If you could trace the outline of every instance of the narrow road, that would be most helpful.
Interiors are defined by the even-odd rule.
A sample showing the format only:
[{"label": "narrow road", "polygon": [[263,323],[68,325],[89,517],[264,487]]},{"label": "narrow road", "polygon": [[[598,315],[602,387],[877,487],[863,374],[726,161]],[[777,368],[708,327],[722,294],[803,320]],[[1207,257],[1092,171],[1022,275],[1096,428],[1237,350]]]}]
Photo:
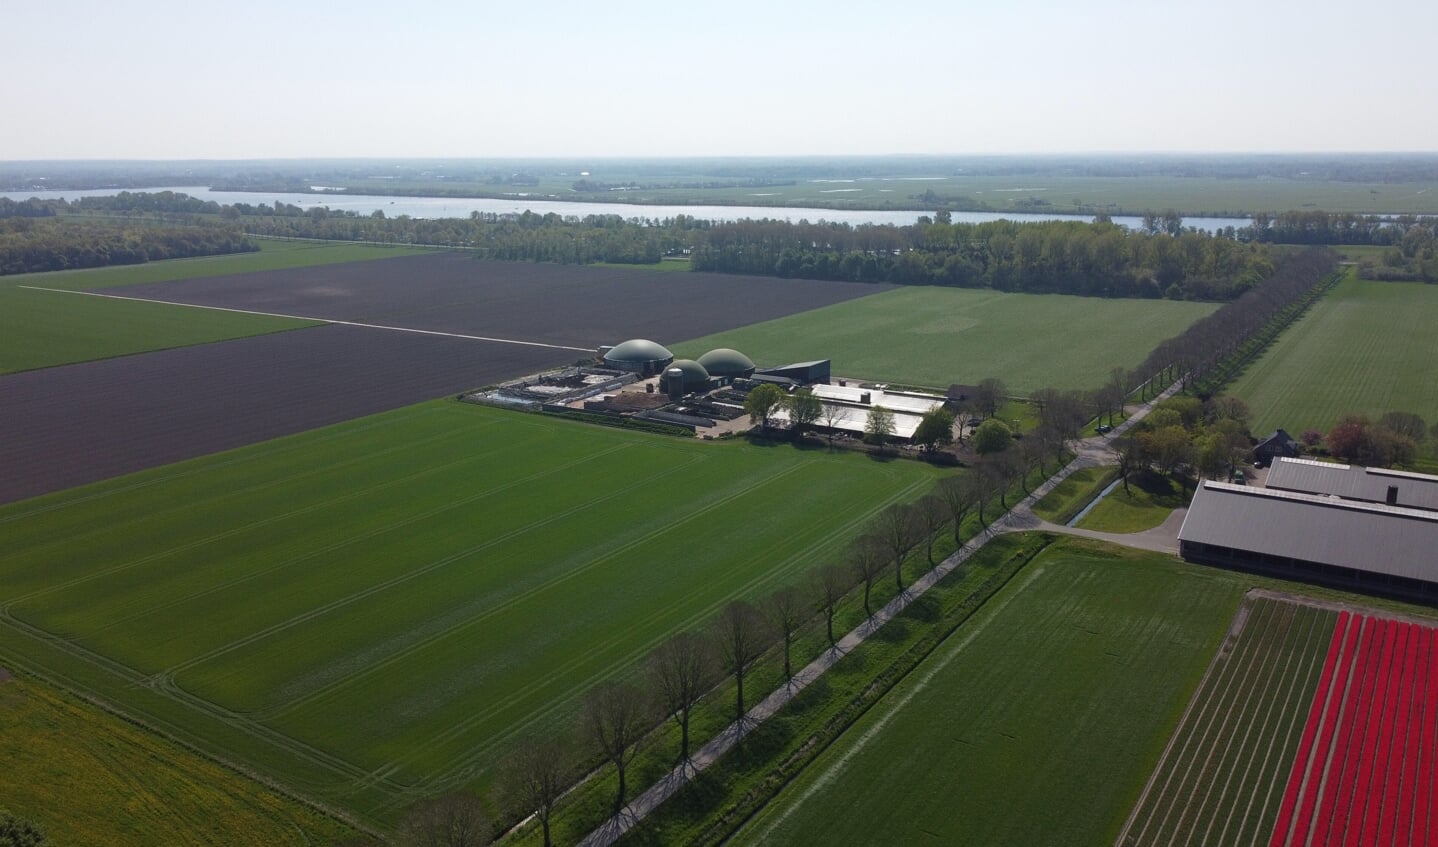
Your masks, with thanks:
[{"label": "narrow road", "polygon": [[[697,750],[690,761],[679,766],[631,800],[625,808],[581,840],[580,847],[608,847],[697,775],[735,746],[749,732],[770,717],[874,633],[999,534],[1038,530],[1090,537],[1144,549],[1170,551],[1162,546],[1165,529],[1172,523],[1175,540],[1178,526],[1173,515],[1163,526],[1145,533],[1127,534],[1100,533],[1058,526],[1041,520],[1031,511],[1034,504],[1078,469],[1114,463],[1109,440],[1128,431],[1160,401],[1176,394],[1180,383],[1176,383],[1149,402],[1141,405],[1109,435],[1081,440],[1076,449],[1076,457],[996,521],[879,610],[870,619],[842,637],[836,646],[797,672],[791,682],[776,689],[735,722]],[[1177,550],[1176,539],[1171,550]]]}]

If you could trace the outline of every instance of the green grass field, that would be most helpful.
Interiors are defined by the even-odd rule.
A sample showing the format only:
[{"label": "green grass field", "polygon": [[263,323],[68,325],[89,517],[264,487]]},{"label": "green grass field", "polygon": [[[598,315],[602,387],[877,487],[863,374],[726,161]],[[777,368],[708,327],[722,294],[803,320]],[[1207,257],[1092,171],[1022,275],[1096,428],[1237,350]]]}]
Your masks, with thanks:
[{"label": "green grass field", "polygon": [[334,844],[355,832],[333,819],[268,790],[256,782],[74,698],[62,695],[35,681],[21,678],[0,683],[0,797],[10,810],[41,823],[53,844],[71,847],[146,847],[157,844],[294,845]]},{"label": "green grass field", "polygon": [[7,286],[0,288],[0,374],[235,338],[316,325],[302,320],[245,314]]},{"label": "green grass field", "polygon": [[0,278],[0,287],[23,285],[68,289],[88,289],[157,282],[377,259],[431,252],[436,248],[399,247],[325,242],[309,242],[256,239],[262,248],[259,252],[169,260],[142,264],[5,276]]},{"label": "green grass field", "polygon": [[679,344],[673,348],[678,356],[697,357],[713,347],[734,347],[764,366],[831,357],[835,375],[940,387],[998,377],[1019,394],[1042,388],[1092,388],[1106,381],[1112,368],[1136,366],[1160,341],[1177,335],[1194,321],[1216,309],[1215,304],[1004,293],[995,291],[911,286]]},{"label": "green grass field", "polygon": [[1188,566],[1171,558],[1064,540],[1049,548],[844,735],[741,832],[735,843],[1052,844],[1112,844],[1244,592],[1240,577]]},{"label": "green grass field", "polygon": [[1251,430],[1261,436],[1280,426],[1296,436],[1308,427],[1326,432],[1346,413],[1363,413],[1375,418],[1387,411],[1411,411],[1431,422],[1438,418],[1438,381],[1432,378],[1433,365],[1438,361],[1438,334],[1433,331],[1434,316],[1438,314],[1438,286],[1356,280],[1351,269],[1343,280],[1242,373],[1226,391],[1246,401],[1252,410]]},{"label": "green grass field", "polygon": [[165,261],[136,265],[0,277],[0,373],[5,373],[236,338],[317,325],[308,321],[35,290],[40,288],[78,290],[391,257],[421,252],[412,249],[270,241],[263,241],[261,252]]},{"label": "green grass field", "polygon": [[837,555],[866,518],[897,498],[912,499],[936,478],[928,465],[796,449],[669,439],[438,400],[390,413],[0,508],[0,656],[74,689],[104,697],[140,719],[372,820],[388,820],[415,798],[460,783],[482,784],[514,733],[566,725],[586,688],[626,669],[670,631],[703,624],[729,597],[761,594]]},{"label": "green grass field", "polygon": [[1120,484],[1093,507],[1076,525],[1081,528],[1104,532],[1125,533],[1140,532],[1161,525],[1175,509],[1187,505],[1192,496],[1190,492],[1167,478],[1151,472],[1144,472],[1131,479],[1127,490]]}]

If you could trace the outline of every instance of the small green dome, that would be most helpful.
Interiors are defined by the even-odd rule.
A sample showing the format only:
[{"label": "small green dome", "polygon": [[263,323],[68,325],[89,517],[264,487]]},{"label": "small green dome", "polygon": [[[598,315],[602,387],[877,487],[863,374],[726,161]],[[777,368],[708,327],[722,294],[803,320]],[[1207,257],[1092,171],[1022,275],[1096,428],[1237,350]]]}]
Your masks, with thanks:
[{"label": "small green dome", "polygon": [[728,348],[717,348],[706,353],[698,359],[698,364],[703,366],[710,375],[721,377],[751,377],[757,367],[744,353]]},{"label": "small green dome", "polygon": [[671,394],[676,390],[682,393],[705,389],[709,386],[710,376],[706,369],[699,362],[688,359],[678,359],[665,368],[660,378],[660,389]]}]

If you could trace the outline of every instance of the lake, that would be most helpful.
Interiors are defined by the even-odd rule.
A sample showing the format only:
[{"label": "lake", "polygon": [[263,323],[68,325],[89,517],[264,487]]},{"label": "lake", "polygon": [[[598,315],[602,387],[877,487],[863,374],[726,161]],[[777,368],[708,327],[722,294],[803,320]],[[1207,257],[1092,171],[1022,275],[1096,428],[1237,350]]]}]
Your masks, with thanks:
[{"label": "lake", "polygon": [[[135,192],[168,190],[223,204],[247,203],[251,205],[281,203],[307,208],[319,206],[366,215],[382,209],[389,218],[404,215],[416,218],[467,218],[474,212],[498,214],[520,214],[527,211],[580,217],[597,214],[614,214],[626,218],[664,219],[682,215],[717,221],[767,218],[794,221],[828,221],[852,224],[913,225],[921,215],[933,215],[933,210],[886,211],[723,205],[663,205],[577,202],[531,199],[523,197],[502,198],[398,197],[374,195],[215,191],[205,186],[178,186],[144,189],[108,189],[13,192],[0,192],[0,196],[20,201],[33,196],[72,199],[89,196],[112,196],[123,190]],[[1005,219],[1021,222],[1063,220],[1092,221],[1092,216],[1035,213],[951,212],[953,222],[979,223]],[[1217,229],[1250,225],[1249,218],[1211,218],[1186,217],[1183,224],[1212,232]],[[1137,216],[1114,216],[1114,222],[1137,230],[1143,221]]]}]

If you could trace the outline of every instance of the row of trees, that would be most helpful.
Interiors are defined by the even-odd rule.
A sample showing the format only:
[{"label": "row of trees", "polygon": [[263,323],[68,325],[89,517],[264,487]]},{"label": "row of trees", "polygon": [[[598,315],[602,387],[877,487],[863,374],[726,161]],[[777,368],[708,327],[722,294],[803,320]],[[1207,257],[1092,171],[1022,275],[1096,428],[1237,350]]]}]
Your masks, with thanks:
[{"label": "row of trees", "polygon": [[[862,607],[866,621],[875,615],[875,590],[884,579],[893,579],[894,591],[904,591],[909,566],[936,567],[940,557],[939,538],[950,539],[955,550],[963,543],[965,526],[972,515],[985,522],[985,511],[996,498],[1006,509],[1008,490],[1015,483],[1014,462],[984,461],[967,474],[946,477],[918,501],[890,505],[867,523],[839,560],[818,567],[797,582],[780,586],[759,601],[731,600],[703,627],[673,634],[652,650],[633,673],[598,684],[584,694],[573,732],[529,737],[517,745],[501,769],[496,796],[506,820],[533,816],[547,845],[552,843],[553,814],[562,795],[596,757],[612,768],[617,780],[612,809],[619,813],[629,798],[628,776],[632,764],[659,725],[671,722],[679,737],[674,761],[683,766],[693,755],[692,720],[704,701],[728,689],[733,696],[731,718],[742,723],[750,702],[745,690],[757,661],[772,654],[785,681],[795,674],[794,647],[803,629],[821,620],[829,650],[840,644],[837,624],[850,604]],[[401,834],[456,827],[473,833],[475,826],[454,824],[480,813],[477,799],[452,794],[414,807]],[[432,843],[412,838],[410,843]]]},{"label": "row of trees", "polygon": [[1337,266],[1337,255],[1327,248],[1310,248],[1299,252],[1275,255],[1275,269],[1263,283],[1193,324],[1181,334],[1158,344],[1135,371],[1136,384],[1157,378],[1159,385],[1181,378],[1186,388],[1192,381],[1202,385],[1223,379],[1227,373],[1225,369],[1245,345],[1285,314],[1290,314],[1325,278],[1330,278]]},{"label": "row of trees", "polygon": [[715,225],[691,245],[694,270],[902,284],[929,284],[1035,292],[1056,292],[1100,296],[1229,300],[1254,286],[1271,272],[1271,260],[1265,247],[1191,230],[1180,234],[1135,232],[1113,224],[1067,221],[1020,223],[1005,220],[976,224],[933,221],[904,226],[749,220]]},{"label": "row of trees", "polygon": [[0,221],[0,275],[142,263],[155,260],[254,251],[259,249],[258,245],[237,230],[218,226],[178,226],[122,225],[94,222],[78,222],[59,219],[10,218]]}]

